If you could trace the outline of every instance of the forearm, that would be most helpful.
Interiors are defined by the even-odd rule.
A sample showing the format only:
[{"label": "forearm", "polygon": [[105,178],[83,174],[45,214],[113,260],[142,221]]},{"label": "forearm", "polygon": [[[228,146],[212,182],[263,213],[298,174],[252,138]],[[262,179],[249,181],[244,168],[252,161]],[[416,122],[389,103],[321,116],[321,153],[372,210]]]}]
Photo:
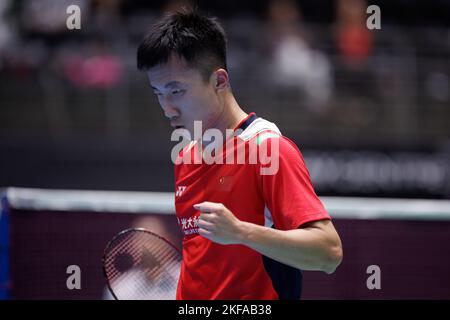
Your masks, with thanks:
[{"label": "forearm", "polygon": [[323,230],[319,228],[309,228],[289,230],[287,231],[273,229],[246,222],[242,222],[239,228],[239,238],[242,244],[247,246],[257,251],[266,256],[283,263],[302,270],[317,270],[332,273],[340,263],[342,258],[342,250],[340,241],[338,237],[331,236]]},{"label": "forearm", "polygon": [[221,203],[204,202],[193,206],[202,212],[198,220],[199,234],[219,244],[240,244],[245,245],[275,260],[302,270],[319,270],[328,273],[332,273],[340,263],[342,259],[342,248],[340,239],[330,220],[324,220],[314,221],[297,229],[285,231],[273,229],[242,221],[237,218]]}]

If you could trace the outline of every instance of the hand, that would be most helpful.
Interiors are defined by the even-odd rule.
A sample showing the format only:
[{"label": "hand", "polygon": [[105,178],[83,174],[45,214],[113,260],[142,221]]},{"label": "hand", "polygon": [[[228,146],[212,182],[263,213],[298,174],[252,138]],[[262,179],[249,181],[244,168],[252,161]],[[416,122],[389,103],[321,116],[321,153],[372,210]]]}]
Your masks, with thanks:
[{"label": "hand", "polygon": [[201,211],[198,222],[199,230],[199,234],[212,241],[221,244],[239,244],[241,232],[240,228],[243,222],[236,218],[232,212],[225,207],[222,203],[203,202],[192,206],[197,210]]}]

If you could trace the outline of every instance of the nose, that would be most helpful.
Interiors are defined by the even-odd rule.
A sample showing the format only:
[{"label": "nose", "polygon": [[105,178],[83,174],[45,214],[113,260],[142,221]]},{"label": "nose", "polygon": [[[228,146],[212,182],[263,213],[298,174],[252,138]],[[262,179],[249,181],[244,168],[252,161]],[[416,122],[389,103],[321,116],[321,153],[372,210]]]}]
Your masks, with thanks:
[{"label": "nose", "polygon": [[163,110],[165,116],[170,119],[173,118],[181,116],[179,110],[175,107],[168,104],[161,104],[161,106]]}]

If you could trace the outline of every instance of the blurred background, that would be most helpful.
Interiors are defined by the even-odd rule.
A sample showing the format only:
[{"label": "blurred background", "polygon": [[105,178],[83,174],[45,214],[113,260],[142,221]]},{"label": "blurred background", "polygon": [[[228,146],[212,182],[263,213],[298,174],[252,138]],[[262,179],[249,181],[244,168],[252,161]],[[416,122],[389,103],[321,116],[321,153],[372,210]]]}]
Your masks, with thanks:
[{"label": "blurred background", "polygon": [[[170,160],[170,129],[144,74],[136,71],[136,49],[146,31],[161,14],[183,7],[196,6],[220,19],[228,35],[228,62],[232,88],[242,108],[276,123],[283,133],[297,143],[303,154],[317,192],[322,197],[353,197],[450,199],[450,2],[443,0],[398,0],[380,1],[348,0],[150,1],[94,0],[0,0],[0,186],[26,188],[173,192],[173,165]],[[68,30],[66,8],[74,3],[81,8],[81,30]],[[366,10],[373,3],[381,8],[381,30],[370,30],[365,26],[369,15]],[[318,298],[368,298],[350,289],[321,295],[319,291],[308,296]],[[424,232],[428,236],[439,233],[440,241],[450,241],[449,223],[433,220],[436,232]],[[374,247],[382,251],[379,232],[387,232],[393,224],[382,222],[378,230],[372,224],[360,227],[376,233]],[[339,226],[349,244],[365,238],[354,239],[354,225],[347,220]],[[412,240],[424,224],[408,220],[406,227],[398,221],[400,230],[407,230]],[[450,277],[445,277],[446,284],[430,297],[450,297]],[[127,220],[116,224],[101,240],[102,244],[117,231],[133,223]],[[8,296],[30,298],[55,296],[51,294],[32,295],[25,289]],[[410,297],[406,288],[381,297],[387,298]],[[4,248],[9,247],[14,234],[13,228],[10,234],[3,229]],[[85,216],[80,225],[82,236],[91,220]],[[101,298],[97,289],[82,297]],[[350,270],[345,268],[340,281],[347,281]],[[439,263],[435,261],[421,269],[421,274]],[[418,298],[428,297],[423,290],[411,296]],[[14,218],[10,211],[10,221],[27,218],[21,214]],[[37,224],[28,220],[30,230],[38,230]],[[12,281],[7,280],[2,288],[13,288]],[[50,228],[45,219],[35,219]],[[107,214],[98,225],[106,225]],[[437,240],[430,238],[428,243],[436,245]],[[65,220],[70,227],[73,220]]]}]

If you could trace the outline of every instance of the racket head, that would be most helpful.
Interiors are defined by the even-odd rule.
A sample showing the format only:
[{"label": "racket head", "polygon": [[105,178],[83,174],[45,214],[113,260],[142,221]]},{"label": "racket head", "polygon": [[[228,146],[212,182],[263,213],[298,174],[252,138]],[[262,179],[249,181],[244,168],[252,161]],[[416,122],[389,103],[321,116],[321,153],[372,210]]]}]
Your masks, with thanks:
[{"label": "racket head", "polygon": [[103,253],[102,265],[108,288],[112,295],[117,300],[168,300],[175,299],[182,258],[182,255],[179,249],[167,240],[159,235],[143,228],[130,228],[120,232],[111,239],[106,246]]}]

